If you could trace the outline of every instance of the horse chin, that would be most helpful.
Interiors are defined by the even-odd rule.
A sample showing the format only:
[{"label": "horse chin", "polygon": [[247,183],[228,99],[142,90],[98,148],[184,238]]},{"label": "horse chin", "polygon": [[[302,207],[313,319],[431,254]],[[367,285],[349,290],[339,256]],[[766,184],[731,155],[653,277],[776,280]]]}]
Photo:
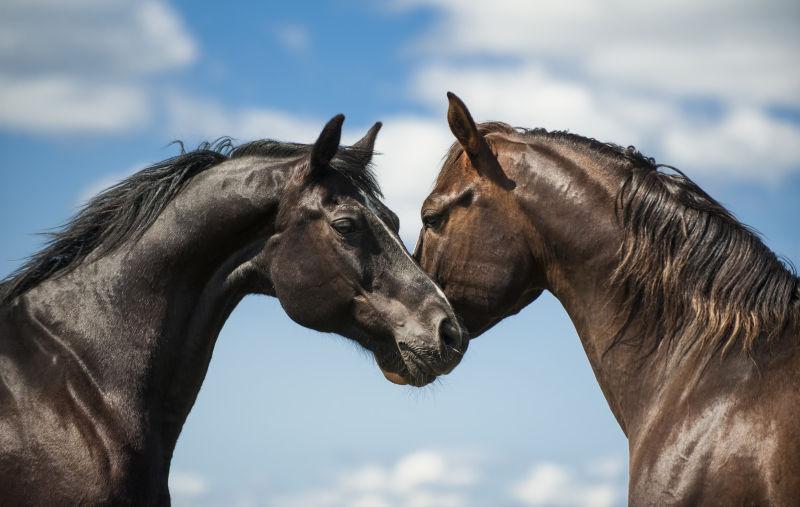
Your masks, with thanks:
[{"label": "horse chin", "polygon": [[381,369],[382,372],[386,379],[395,384],[400,385],[407,385],[409,384],[408,380],[398,373],[392,372],[385,370]]},{"label": "horse chin", "polygon": [[410,385],[414,387],[423,387],[434,381],[437,377],[434,375],[421,373],[411,377],[407,372],[405,375],[381,369],[382,372],[386,379],[397,385]]},{"label": "horse chin", "polygon": [[395,358],[391,358],[382,357],[376,354],[376,360],[379,368],[387,380],[397,385],[410,385],[416,387],[422,387],[430,383],[436,379],[436,375],[432,373],[421,371],[416,371],[412,373],[407,364],[399,357]]}]

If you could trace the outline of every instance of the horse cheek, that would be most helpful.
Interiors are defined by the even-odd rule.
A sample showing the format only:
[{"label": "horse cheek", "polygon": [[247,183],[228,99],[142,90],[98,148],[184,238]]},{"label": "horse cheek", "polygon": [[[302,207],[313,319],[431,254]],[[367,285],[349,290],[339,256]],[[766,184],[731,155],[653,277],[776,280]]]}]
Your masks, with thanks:
[{"label": "horse cheek", "polygon": [[341,320],[346,316],[351,298],[347,296],[350,291],[328,263],[320,262],[314,256],[291,250],[279,248],[273,261],[271,272],[277,298],[290,318],[302,326],[325,332],[335,332],[339,330]]}]

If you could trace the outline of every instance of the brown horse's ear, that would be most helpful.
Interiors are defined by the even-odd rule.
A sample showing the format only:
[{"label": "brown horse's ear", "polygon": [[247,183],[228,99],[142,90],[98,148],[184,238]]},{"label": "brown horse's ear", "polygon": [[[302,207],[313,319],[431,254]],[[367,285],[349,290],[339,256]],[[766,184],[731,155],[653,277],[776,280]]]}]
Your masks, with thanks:
[{"label": "brown horse's ear", "polygon": [[464,149],[470,159],[477,159],[486,152],[490,151],[487,143],[483,136],[479,131],[468,109],[461,99],[451,92],[447,92],[447,96],[449,101],[449,107],[447,116],[449,125],[452,132]]},{"label": "brown horse's ear", "polygon": [[359,154],[363,154],[364,160],[364,165],[368,165],[372,158],[376,137],[382,126],[382,122],[376,122],[367,132],[362,138],[352,145],[352,148],[355,148]]},{"label": "brown horse's ear", "polygon": [[318,176],[325,170],[338,151],[341,138],[341,131],[345,116],[342,113],[335,116],[326,124],[312,148],[309,165],[309,176],[313,177]]},{"label": "brown horse's ear", "polygon": [[448,122],[452,132],[459,142],[468,156],[472,165],[480,175],[489,178],[507,188],[510,182],[506,177],[488,143],[477,127],[468,109],[462,100],[451,92],[446,92],[449,101],[448,116]]}]

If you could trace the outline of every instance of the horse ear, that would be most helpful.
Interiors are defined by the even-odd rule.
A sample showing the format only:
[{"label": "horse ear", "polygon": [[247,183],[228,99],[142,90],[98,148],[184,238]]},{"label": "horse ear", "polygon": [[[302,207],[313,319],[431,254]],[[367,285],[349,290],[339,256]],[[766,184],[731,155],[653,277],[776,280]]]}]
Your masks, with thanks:
[{"label": "horse ear", "polygon": [[452,132],[464,149],[467,154],[473,161],[476,160],[487,151],[491,152],[483,136],[479,131],[467,107],[461,99],[451,92],[447,92],[447,96],[449,101],[449,105],[447,117],[450,128]]},{"label": "horse ear", "polygon": [[364,165],[368,165],[372,158],[376,137],[382,126],[382,122],[376,122],[367,132],[362,138],[352,145],[352,148],[355,148],[358,153],[363,154],[364,158]]},{"label": "horse ear", "polygon": [[382,126],[382,122],[379,121],[374,124],[360,140],[353,144],[353,147],[357,147],[357,148],[371,151],[374,149],[374,145],[377,135],[380,130]]},{"label": "horse ear", "polygon": [[312,148],[309,165],[309,175],[314,176],[318,175],[325,170],[338,151],[341,138],[341,131],[345,116],[342,113],[335,116],[326,124]]},{"label": "horse ear", "polygon": [[478,174],[499,184],[504,188],[509,189],[514,188],[515,184],[507,178],[496,157],[485,138],[478,129],[469,111],[463,101],[451,92],[446,92],[449,101],[448,120],[450,128],[468,156],[472,165]]}]

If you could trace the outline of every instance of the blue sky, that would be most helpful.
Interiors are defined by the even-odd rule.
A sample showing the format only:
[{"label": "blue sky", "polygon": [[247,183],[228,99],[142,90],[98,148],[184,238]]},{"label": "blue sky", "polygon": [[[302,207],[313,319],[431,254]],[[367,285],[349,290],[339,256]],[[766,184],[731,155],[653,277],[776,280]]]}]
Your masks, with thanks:
[{"label": "blue sky", "polygon": [[[444,120],[447,89],[462,95],[478,120],[498,119],[520,126],[559,128],[625,145],[634,144],[660,161],[680,167],[742,219],[762,232],[768,245],[794,263],[800,262],[800,199],[800,72],[794,59],[800,51],[800,6],[795,2],[610,2],[601,9],[592,1],[542,2],[428,0],[299,2],[107,1],[9,0],[0,5],[0,184],[0,271],[7,274],[42,243],[36,233],[63,223],[85,198],[147,164],[175,154],[167,142],[181,138],[190,144],[228,134],[243,141],[264,137],[308,142],[335,113],[347,114],[345,140],[353,140],[378,119],[385,123],[378,144],[377,170],[389,204],[401,215],[403,239],[411,245],[419,227],[418,210],[451,139]],[[180,439],[173,463],[172,489],[176,505],[356,506],[360,507],[605,506],[624,504],[627,445],[603,398],[569,320],[553,297],[545,297],[474,342],[461,367],[433,386],[417,391],[388,384],[368,357],[344,339],[303,329],[289,320],[274,299],[246,298],[222,331],[204,387]]]}]

